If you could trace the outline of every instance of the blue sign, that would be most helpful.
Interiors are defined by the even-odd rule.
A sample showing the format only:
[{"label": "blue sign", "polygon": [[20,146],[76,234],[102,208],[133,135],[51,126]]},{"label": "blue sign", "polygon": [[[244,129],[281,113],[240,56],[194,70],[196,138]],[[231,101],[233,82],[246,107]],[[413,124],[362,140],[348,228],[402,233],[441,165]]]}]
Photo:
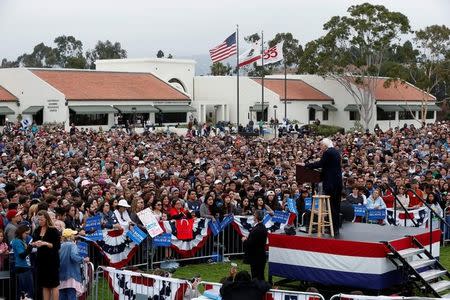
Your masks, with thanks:
[{"label": "blue sign", "polygon": [[370,220],[384,220],[386,217],[386,210],[384,209],[368,209],[367,212],[367,219]]},{"label": "blue sign", "polygon": [[88,256],[88,244],[85,242],[79,241],[75,244],[77,244],[78,252],[81,257],[83,257],[83,258]]},{"label": "blue sign", "polygon": [[226,216],[222,221],[220,224],[220,231],[224,230],[228,225],[232,223],[234,219],[234,215],[233,214],[229,214],[231,215]]},{"label": "blue sign", "polygon": [[99,216],[93,216],[95,217],[90,217],[86,219],[86,224],[84,228],[87,233],[88,233],[103,229],[101,227],[101,217]]},{"label": "blue sign", "polygon": [[86,239],[92,241],[98,241],[103,240],[103,234],[102,230],[96,230],[96,231],[89,233],[85,233],[87,234],[83,237]]},{"label": "blue sign", "polygon": [[171,245],[171,236],[173,236],[169,233],[163,233],[153,238],[153,247],[170,247]]},{"label": "blue sign", "polygon": [[363,205],[353,205],[354,211],[354,216],[357,217],[364,217],[366,216],[366,212],[367,210],[365,206]]},{"label": "blue sign", "polygon": [[[312,198],[310,197],[304,199],[305,206],[305,210],[311,210],[312,204]],[[318,202],[320,201],[316,201],[316,204],[315,209],[318,209]]]},{"label": "blue sign", "polygon": [[264,225],[271,220],[272,216],[270,214],[266,214],[262,222]]},{"label": "blue sign", "polygon": [[297,215],[298,215],[298,212],[295,200],[292,198],[287,198],[287,205],[289,212],[293,213]]},{"label": "blue sign", "polygon": [[133,226],[133,229],[129,230],[126,235],[128,237],[136,244],[139,245],[147,236],[147,234],[142,231],[138,226]]},{"label": "blue sign", "polygon": [[289,218],[290,213],[289,212],[279,211],[274,211],[274,214],[272,218],[272,222],[276,223],[275,222],[283,224],[287,223]]},{"label": "blue sign", "polygon": [[218,235],[220,231],[220,223],[217,221],[210,220],[209,222],[209,226],[214,236]]}]

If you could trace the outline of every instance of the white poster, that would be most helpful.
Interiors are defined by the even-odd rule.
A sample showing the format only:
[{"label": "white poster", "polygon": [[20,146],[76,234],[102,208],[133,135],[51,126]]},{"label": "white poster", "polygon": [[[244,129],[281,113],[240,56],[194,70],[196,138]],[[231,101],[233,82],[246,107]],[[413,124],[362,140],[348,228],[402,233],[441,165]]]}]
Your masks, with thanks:
[{"label": "white poster", "polygon": [[137,213],[138,216],[141,221],[145,227],[151,237],[153,238],[158,235],[164,232],[160,226],[154,215],[152,213],[149,207]]}]

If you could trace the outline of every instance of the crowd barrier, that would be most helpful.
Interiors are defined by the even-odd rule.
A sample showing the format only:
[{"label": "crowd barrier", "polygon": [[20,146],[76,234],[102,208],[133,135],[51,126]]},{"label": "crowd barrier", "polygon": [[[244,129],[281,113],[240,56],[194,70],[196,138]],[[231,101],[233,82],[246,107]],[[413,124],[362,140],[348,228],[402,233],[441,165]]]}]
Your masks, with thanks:
[{"label": "crowd barrier", "polygon": [[368,296],[360,295],[342,294],[338,294],[331,297],[330,300],[384,300],[399,300],[403,299],[408,300],[429,300],[440,299],[442,298],[437,298],[417,297],[413,297],[393,296]]},{"label": "crowd barrier", "polygon": [[[17,299],[17,278],[10,268],[9,254],[5,255],[0,255],[0,257],[5,264],[2,264],[0,270],[0,299]],[[92,289],[94,286],[94,265],[90,262],[85,262],[81,265],[82,277],[82,284],[85,289],[84,293],[78,297],[78,300],[87,300],[92,293]],[[36,299],[36,294],[38,291],[36,276],[38,275],[33,272],[33,284],[34,296],[32,299]],[[28,295],[31,300],[31,295]]]},{"label": "crowd barrier", "polygon": [[95,288],[91,300],[104,300],[115,299],[119,300],[132,299],[162,299],[185,300],[190,300],[194,298],[191,296],[192,288],[191,282],[186,280],[143,273],[126,270],[121,270],[110,267],[101,266],[96,269]]},{"label": "crowd barrier", "polygon": [[[287,290],[272,289],[265,294],[264,300],[324,300],[324,298],[321,294],[312,292],[289,291]],[[203,281],[200,285],[203,285],[203,290],[208,293],[212,295],[217,295],[220,293],[220,289],[222,285],[220,283],[216,283]],[[205,298],[200,298],[203,299]]]}]

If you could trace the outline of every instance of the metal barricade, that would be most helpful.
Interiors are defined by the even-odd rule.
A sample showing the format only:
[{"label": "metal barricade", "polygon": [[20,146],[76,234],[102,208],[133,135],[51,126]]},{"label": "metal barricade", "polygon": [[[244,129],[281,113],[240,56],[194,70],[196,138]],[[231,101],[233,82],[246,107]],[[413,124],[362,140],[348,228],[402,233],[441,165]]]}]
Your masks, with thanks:
[{"label": "metal barricade", "polygon": [[83,294],[77,298],[79,299],[77,300],[84,300],[89,299],[90,295],[94,294],[93,293],[94,283],[94,278],[95,276],[94,271],[94,267],[93,263],[89,262],[84,262],[82,266],[82,284],[85,289]]},{"label": "metal barricade", "polygon": [[[442,229],[443,235],[443,241],[444,245],[448,242],[450,242],[450,227],[449,227],[443,222],[441,222]],[[446,206],[444,210],[444,218],[450,225],[450,206]]]},{"label": "metal barricade", "polygon": [[221,239],[221,243],[222,257],[231,257],[242,256],[244,253],[242,238],[238,233],[233,227],[231,223],[230,225],[225,228],[224,229],[220,234],[221,235],[222,235]]},{"label": "metal barricade", "polygon": [[416,297],[393,296],[368,296],[362,295],[342,294],[336,294],[331,297],[330,300],[404,300],[429,300],[440,299],[442,298],[438,298]]},{"label": "metal barricade", "polygon": [[[154,269],[155,265],[160,265],[163,263],[171,262],[194,261],[200,262],[213,261],[219,261],[221,253],[220,234],[214,237],[211,233],[206,239],[200,249],[189,250],[183,256],[172,247],[150,247],[150,269]],[[179,249],[182,251],[184,249]]]},{"label": "metal barricade", "polygon": [[192,286],[189,281],[168,277],[164,277],[143,273],[117,269],[101,266],[96,269],[95,287],[93,295],[87,299],[93,300],[120,299],[138,299],[144,297],[150,299],[155,299],[160,297],[166,299],[183,299],[188,300],[192,299]]},{"label": "metal barricade", "polygon": [[13,289],[10,270],[9,254],[0,254],[0,299],[12,299],[14,290]]},{"label": "metal barricade", "polygon": [[[296,299],[301,300],[301,299],[310,300],[326,300],[321,294],[312,292],[308,292],[292,291],[276,289],[271,289],[266,294],[264,300],[292,299]],[[205,291],[210,291],[218,295],[220,292],[221,285],[223,284],[203,281],[201,283]]]}]

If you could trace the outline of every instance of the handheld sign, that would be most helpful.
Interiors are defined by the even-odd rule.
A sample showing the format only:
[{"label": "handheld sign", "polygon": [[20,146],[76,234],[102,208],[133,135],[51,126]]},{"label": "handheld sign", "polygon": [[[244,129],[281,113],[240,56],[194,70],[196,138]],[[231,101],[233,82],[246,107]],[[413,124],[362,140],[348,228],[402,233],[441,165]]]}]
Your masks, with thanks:
[{"label": "handheld sign", "polygon": [[146,229],[150,236],[153,238],[160,234],[164,232],[153,214],[150,209],[151,208],[147,208],[143,210],[137,213],[137,214],[143,225]]}]

